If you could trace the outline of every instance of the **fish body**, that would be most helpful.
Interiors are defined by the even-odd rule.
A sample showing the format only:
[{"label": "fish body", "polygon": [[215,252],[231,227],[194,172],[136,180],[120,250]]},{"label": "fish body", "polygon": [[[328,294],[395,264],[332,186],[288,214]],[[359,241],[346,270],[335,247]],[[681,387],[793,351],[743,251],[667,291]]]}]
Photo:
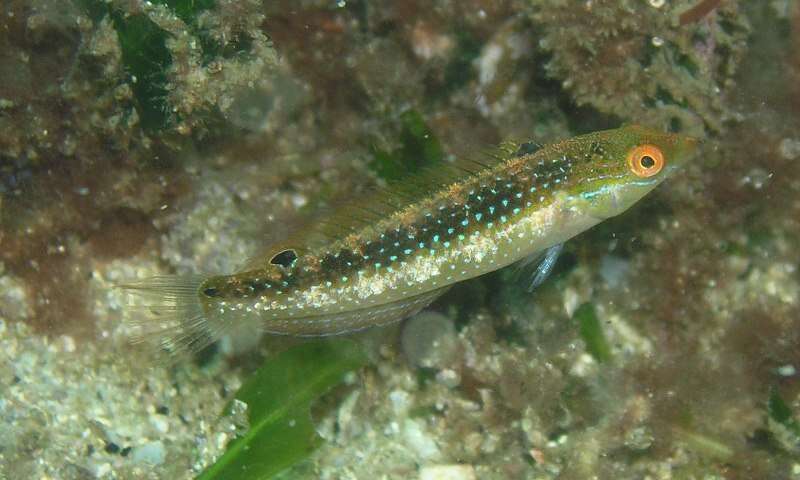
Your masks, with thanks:
[{"label": "fish body", "polygon": [[157,290],[147,281],[129,286],[134,290],[158,292],[172,314],[164,345],[194,349],[216,339],[232,325],[250,325],[270,333],[311,336],[343,333],[397,321],[423,308],[453,284],[490,272],[540,253],[629,208],[683,164],[695,148],[695,139],[657,132],[638,126],[591,133],[534,149],[506,149],[489,163],[473,163],[471,167],[453,167],[442,176],[429,171],[389,189],[377,191],[371,198],[332,215],[329,225],[312,225],[271,248],[252,261],[241,272],[185,282],[175,279],[161,279]]}]

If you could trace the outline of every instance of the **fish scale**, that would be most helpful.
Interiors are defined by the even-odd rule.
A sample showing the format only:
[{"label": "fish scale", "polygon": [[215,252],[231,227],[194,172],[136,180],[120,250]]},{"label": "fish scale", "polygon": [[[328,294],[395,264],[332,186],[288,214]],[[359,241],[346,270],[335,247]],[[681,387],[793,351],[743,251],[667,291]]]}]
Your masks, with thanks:
[{"label": "fish scale", "polygon": [[[175,290],[164,292],[163,276],[157,284],[170,303],[169,314],[155,320],[162,344],[171,348],[192,350],[203,346],[231,328],[244,325],[272,333],[299,335],[323,335],[343,333],[397,321],[425,307],[451,285],[540,254],[606,219],[624,211],[658,185],[690,156],[697,142],[689,137],[658,132],[635,125],[583,135],[545,146],[506,146],[488,162],[441,167],[410,177],[391,187],[376,190],[372,197],[334,212],[329,222],[313,224],[263,252],[241,272],[188,281],[174,277]],[[147,280],[126,285],[134,293],[156,293]]]}]

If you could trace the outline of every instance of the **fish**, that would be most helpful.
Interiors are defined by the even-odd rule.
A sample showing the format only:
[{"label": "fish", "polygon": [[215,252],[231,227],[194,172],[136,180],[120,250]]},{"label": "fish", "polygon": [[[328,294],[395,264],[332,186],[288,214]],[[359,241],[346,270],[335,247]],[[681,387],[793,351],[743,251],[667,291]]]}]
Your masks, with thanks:
[{"label": "fish", "polygon": [[140,323],[145,336],[155,338],[160,346],[171,352],[195,352],[211,344],[233,329],[250,328],[266,333],[299,336],[337,335],[393,323],[419,312],[455,284],[507,266],[541,261],[531,286],[543,283],[565,241],[605,220],[623,213],[689,161],[700,141],[691,137],[631,125],[581,135],[546,145],[505,143],[485,159],[462,161],[426,169],[367,195],[364,199],[342,207],[263,250],[237,272],[224,275],[159,276],[122,285],[129,293],[154,299],[148,308],[152,318]]}]

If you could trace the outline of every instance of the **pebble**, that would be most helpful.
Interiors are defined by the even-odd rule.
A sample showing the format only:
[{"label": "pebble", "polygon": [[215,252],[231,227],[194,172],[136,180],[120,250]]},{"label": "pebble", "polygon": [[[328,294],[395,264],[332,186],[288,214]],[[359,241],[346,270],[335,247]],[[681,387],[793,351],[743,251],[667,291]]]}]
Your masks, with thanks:
[{"label": "pebble", "polygon": [[610,288],[614,288],[618,286],[623,282],[630,270],[630,262],[620,257],[610,255],[606,255],[601,259],[600,274],[603,279]]},{"label": "pebble", "polygon": [[399,416],[405,414],[411,405],[410,395],[408,392],[401,390],[393,390],[389,395],[389,399],[391,403],[394,414]]},{"label": "pebble", "polygon": [[422,480],[473,480],[477,479],[474,469],[471,465],[433,465],[421,467],[419,479]]},{"label": "pebble", "polygon": [[131,454],[132,461],[138,463],[143,463],[151,465],[159,465],[164,462],[166,454],[165,448],[163,442],[159,441],[152,441],[154,442],[149,442],[134,448]]},{"label": "pebble", "polygon": [[782,157],[789,160],[800,158],[800,139],[784,138],[779,145],[779,151]]},{"label": "pebble", "polygon": [[436,377],[436,381],[441,384],[448,388],[455,388],[460,384],[461,378],[458,372],[454,370],[450,369],[445,369],[437,373]]},{"label": "pebble", "polygon": [[402,426],[403,438],[406,443],[417,455],[422,460],[434,460],[440,457],[441,453],[434,439],[426,430],[423,424],[417,420],[409,419],[404,419]]}]

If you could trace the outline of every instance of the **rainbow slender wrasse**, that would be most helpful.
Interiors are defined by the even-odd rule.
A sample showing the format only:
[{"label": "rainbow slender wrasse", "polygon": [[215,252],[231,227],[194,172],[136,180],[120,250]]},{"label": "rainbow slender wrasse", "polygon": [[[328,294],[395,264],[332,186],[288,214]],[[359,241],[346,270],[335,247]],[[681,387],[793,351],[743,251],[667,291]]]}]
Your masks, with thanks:
[{"label": "rainbow slender wrasse", "polygon": [[698,145],[695,139],[634,126],[627,127],[590,133],[545,146],[532,144],[504,146],[487,161],[438,166],[385,189],[376,190],[367,200],[338,210],[323,223],[314,224],[266,250],[235,274],[206,277],[156,277],[122,286],[133,293],[156,299],[150,307],[154,318],[145,323],[145,330],[170,351],[195,351],[211,343],[231,329],[251,326],[270,333],[309,336],[339,334],[398,321],[424,308],[452,285],[517,262],[544,258],[533,284],[540,283],[553,263],[562,243],[604,220],[624,212],[686,162]]}]

